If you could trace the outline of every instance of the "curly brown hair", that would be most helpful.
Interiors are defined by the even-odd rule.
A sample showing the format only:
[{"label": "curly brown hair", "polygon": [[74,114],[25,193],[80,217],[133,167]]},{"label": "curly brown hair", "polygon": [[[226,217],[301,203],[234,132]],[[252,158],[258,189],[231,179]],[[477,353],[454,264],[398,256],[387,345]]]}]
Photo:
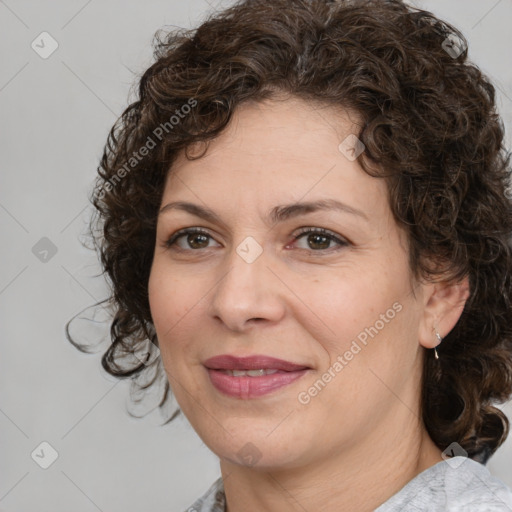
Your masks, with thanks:
[{"label": "curly brown hair", "polygon": [[[154,62],[139,80],[138,99],[129,105],[110,131],[98,171],[99,175],[91,199],[97,211],[90,228],[111,286],[110,306],[115,310],[111,328],[111,344],[101,358],[104,370],[117,377],[134,379],[153,370],[144,387],[153,385],[162,361],[147,365],[129,356],[148,338],[158,346],[148,300],[148,283],[155,242],[156,220],[166,177],[178,153],[184,151],[190,159],[203,156],[190,154],[191,144],[202,141],[204,147],[226,127],[236,108],[246,101],[262,101],[283,92],[304,100],[353,109],[362,117],[362,127],[358,136],[366,148],[359,160],[367,174],[384,178],[388,186],[390,205],[396,222],[408,232],[411,270],[416,277],[457,281],[468,276],[471,293],[459,321],[439,347],[440,360],[425,350],[422,383],[422,416],[429,434],[441,451],[456,440],[473,459],[485,463],[508,436],[509,420],[493,403],[503,403],[512,396],[511,247],[512,205],[509,193],[510,155],[504,147],[504,129],[495,105],[495,89],[488,78],[467,58],[467,41],[457,29],[423,10],[411,7],[398,0],[243,0],[209,18],[196,29],[154,34]],[[167,379],[160,406],[171,398]]]}]

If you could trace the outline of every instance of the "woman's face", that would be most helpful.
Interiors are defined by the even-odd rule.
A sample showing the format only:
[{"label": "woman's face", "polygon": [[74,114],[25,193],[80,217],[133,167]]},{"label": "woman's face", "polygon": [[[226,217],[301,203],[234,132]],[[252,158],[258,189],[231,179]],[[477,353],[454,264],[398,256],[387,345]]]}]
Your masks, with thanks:
[{"label": "woman's face", "polygon": [[[181,156],[174,164],[166,182],[157,227],[156,245],[149,284],[150,306],[164,364],[173,391],[186,417],[205,443],[222,459],[255,467],[297,467],[338,453],[371,454],[373,440],[402,435],[409,424],[417,428],[422,357],[418,334],[423,312],[422,287],[415,284],[409,271],[406,239],[391,215],[385,180],[367,176],[348,149],[359,129],[347,115],[295,99],[242,106],[227,129],[211,144],[205,156],[192,162]],[[183,229],[201,229],[199,233],[170,238]],[[260,357],[240,360],[254,355],[289,362],[286,366]],[[299,206],[323,202],[315,207]],[[251,376],[243,370],[255,370]]]}]

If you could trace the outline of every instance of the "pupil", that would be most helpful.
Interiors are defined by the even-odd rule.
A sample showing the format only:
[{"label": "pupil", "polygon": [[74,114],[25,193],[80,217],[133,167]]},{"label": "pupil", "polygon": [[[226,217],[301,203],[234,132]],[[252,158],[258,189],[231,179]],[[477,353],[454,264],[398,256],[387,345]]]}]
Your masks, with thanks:
[{"label": "pupil", "polygon": [[[328,248],[330,241],[326,235],[314,234],[309,236],[309,246],[313,249],[324,249]],[[193,234],[188,236],[188,242],[191,247],[197,248],[201,248],[208,244],[208,236],[201,234]]]},{"label": "pupil", "polygon": [[[322,246],[320,248],[323,249],[328,248],[330,240],[324,235],[316,234],[313,235],[310,235],[310,241],[309,246],[314,249],[315,248],[319,248],[317,245],[317,247],[313,246],[317,243],[318,243]],[[314,240],[312,244],[311,240]]]},{"label": "pupil", "polygon": [[190,234],[188,238],[188,242],[190,246],[196,248],[201,248],[205,246],[200,244],[202,243],[200,241],[197,245],[193,240],[197,241],[201,237],[206,244],[207,245],[208,243],[207,236],[203,234]]}]

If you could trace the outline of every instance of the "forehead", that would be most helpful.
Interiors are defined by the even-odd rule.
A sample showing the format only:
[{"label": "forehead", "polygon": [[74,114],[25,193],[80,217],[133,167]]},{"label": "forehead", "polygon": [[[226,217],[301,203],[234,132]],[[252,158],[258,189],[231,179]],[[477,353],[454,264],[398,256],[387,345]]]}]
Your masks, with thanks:
[{"label": "forehead", "polygon": [[281,204],[285,202],[331,198],[360,207],[365,204],[367,209],[386,208],[387,196],[384,180],[374,178],[365,173],[357,161],[347,158],[343,144],[347,139],[354,140],[360,129],[359,120],[354,113],[293,98],[284,100],[244,104],[235,111],[229,124],[219,136],[210,142],[206,154],[199,159],[188,160],[183,152],[178,156],[169,173],[163,199],[178,198],[205,202],[210,205],[229,204],[237,208],[261,205]]}]

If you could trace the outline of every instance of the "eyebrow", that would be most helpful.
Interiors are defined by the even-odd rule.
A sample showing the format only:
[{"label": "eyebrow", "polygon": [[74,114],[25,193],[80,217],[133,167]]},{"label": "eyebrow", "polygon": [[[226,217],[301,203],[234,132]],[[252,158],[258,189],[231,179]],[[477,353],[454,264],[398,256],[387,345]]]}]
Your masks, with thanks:
[{"label": "eyebrow", "polygon": [[[269,213],[268,218],[271,223],[283,222],[291,218],[318,211],[334,210],[354,215],[364,219],[367,221],[370,220],[364,212],[334,199],[325,199],[309,202],[294,203],[287,205],[282,205],[274,207]],[[186,202],[180,201],[168,203],[159,210],[159,215],[171,210],[177,210],[184,211],[208,221],[222,225],[226,225],[219,216],[209,208]]]}]

